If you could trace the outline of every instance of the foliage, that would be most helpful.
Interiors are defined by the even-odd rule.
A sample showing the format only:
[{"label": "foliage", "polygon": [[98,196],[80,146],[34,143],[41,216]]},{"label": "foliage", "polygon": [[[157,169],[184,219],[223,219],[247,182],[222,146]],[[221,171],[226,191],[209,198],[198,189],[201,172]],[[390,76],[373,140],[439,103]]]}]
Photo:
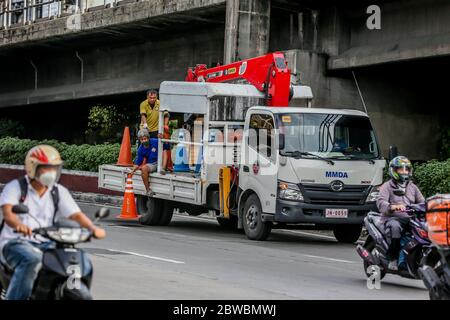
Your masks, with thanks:
[{"label": "foliage", "polygon": [[[116,163],[120,150],[120,144],[110,144],[106,143],[97,145],[71,145],[53,140],[47,140],[39,141],[27,139],[22,139],[7,137],[0,139],[0,163],[22,165],[29,149],[39,144],[48,144],[54,146],[60,152],[64,162],[64,168],[67,169],[96,172],[99,165]],[[133,157],[135,157],[136,149],[132,148]]]},{"label": "foliage", "polygon": [[415,180],[425,197],[428,197],[437,193],[450,193],[450,158],[444,161],[440,161],[434,160],[424,163],[416,165],[414,175]]},{"label": "foliage", "polygon": [[89,112],[88,121],[88,129],[85,133],[89,136],[94,136],[94,142],[98,142],[98,140],[105,142],[116,142],[118,138],[122,135],[124,126],[127,121],[127,116],[116,107],[114,106],[106,106],[99,105],[91,107]]},{"label": "foliage", "polygon": [[24,133],[24,128],[22,124],[18,121],[13,120],[5,118],[1,118],[3,119],[0,119],[0,137],[5,137],[9,136],[11,137],[16,136],[20,136]]}]

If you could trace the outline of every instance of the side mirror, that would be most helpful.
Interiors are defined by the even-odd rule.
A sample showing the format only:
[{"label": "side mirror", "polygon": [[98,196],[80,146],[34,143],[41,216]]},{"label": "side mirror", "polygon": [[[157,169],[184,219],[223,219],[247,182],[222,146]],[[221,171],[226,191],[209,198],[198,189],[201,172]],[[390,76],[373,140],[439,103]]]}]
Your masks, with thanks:
[{"label": "side mirror", "polygon": [[399,153],[398,152],[398,148],[395,146],[390,146],[389,149],[389,161],[390,161],[396,157],[397,157]]},{"label": "side mirror", "polygon": [[285,148],[285,135],[281,133],[279,133],[279,150],[281,150]]},{"label": "side mirror", "polygon": [[100,219],[107,218],[105,217],[109,216],[110,210],[106,208],[100,208],[95,214],[95,218]]},{"label": "side mirror", "polygon": [[16,214],[27,214],[29,213],[29,209],[26,205],[22,204],[17,204],[19,205],[14,205],[12,208],[12,212]]}]

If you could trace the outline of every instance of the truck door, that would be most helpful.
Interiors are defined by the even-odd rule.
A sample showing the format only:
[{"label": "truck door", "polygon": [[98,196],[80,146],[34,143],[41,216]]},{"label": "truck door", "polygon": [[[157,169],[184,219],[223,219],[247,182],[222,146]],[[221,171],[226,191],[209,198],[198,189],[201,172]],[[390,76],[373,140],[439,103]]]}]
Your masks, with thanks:
[{"label": "truck door", "polygon": [[256,192],[261,202],[262,210],[266,213],[275,213],[278,168],[277,164],[278,152],[275,147],[275,132],[274,119],[272,114],[268,112],[259,111],[256,113],[252,113],[249,118],[248,128],[243,146],[243,154],[241,159],[242,163],[240,174],[241,187],[245,190],[250,189]]}]

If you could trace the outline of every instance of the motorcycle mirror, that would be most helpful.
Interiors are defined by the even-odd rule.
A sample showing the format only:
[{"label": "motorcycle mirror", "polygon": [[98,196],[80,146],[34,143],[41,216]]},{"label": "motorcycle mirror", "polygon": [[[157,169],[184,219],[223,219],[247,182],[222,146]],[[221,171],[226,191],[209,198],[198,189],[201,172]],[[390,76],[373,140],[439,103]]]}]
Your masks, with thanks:
[{"label": "motorcycle mirror", "polygon": [[283,150],[285,147],[285,135],[281,133],[279,135],[279,150]]},{"label": "motorcycle mirror", "polygon": [[100,208],[95,214],[95,218],[100,219],[107,218],[105,217],[109,216],[110,210],[106,208]]},{"label": "motorcycle mirror", "polygon": [[397,146],[390,146],[389,149],[389,162],[393,159],[399,155]]},{"label": "motorcycle mirror", "polygon": [[27,214],[29,213],[29,209],[26,205],[22,204],[17,204],[19,205],[14,205],[12,208],[12,212],[16,214]]}]

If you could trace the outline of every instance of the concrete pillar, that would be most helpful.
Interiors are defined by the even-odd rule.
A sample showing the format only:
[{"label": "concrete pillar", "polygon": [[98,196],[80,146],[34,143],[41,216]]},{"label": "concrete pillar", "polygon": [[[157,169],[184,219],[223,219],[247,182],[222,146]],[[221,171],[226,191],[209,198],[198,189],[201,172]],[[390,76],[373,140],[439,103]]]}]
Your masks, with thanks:
[{"label": "concrete pillar", "polygon": [[225,30],[224,61],[225,64],[240,60],[262,55],[268,52],[269,48],[270,18],[270,14],[271,0],[227,0],[226,9],[226,26]]}]

